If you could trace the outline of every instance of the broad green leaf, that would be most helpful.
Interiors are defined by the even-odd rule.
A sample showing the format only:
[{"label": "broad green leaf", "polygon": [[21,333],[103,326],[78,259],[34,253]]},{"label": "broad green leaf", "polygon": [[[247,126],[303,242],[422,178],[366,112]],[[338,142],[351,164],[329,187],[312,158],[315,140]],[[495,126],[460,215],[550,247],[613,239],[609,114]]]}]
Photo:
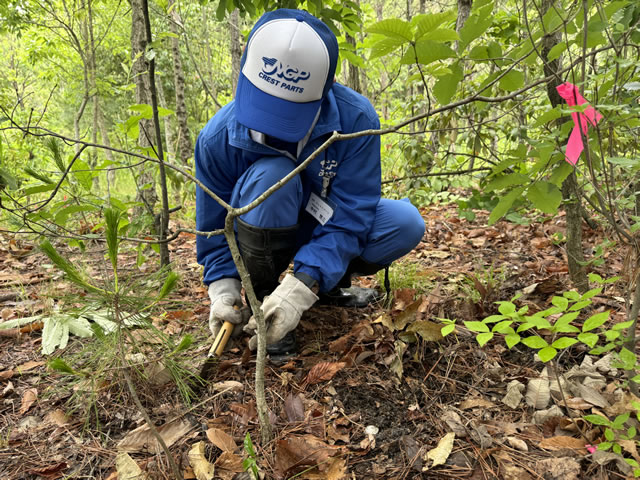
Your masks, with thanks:
[{"label": "broad green leaf", "polygon": [[590,300],[582,300],[584,301],[579,301],[577,302],[568,309],[571,312],[575,311],[575,312],[579,313],[580,309],[581,310],[592,303]]},{"label": "broad green leaf", "polygon": [[582,418],[587,421],[595,425],[605,426],[609,426],[611,423],[608,419],[600,415],[587,415]]},{"label": "broad green leaf", "polygon": [[441,335],[444,337],[455,331],[455,324],[448,324],[450,325],[446,325],[441,328]]},{"label": "broad green leaf", "polygon": [[580,341],[588,346],[592,348],[595,346],[599,339],[599,336],[595,334],[591,333],[580,333],[577,337],[579,341]]},{"label": "broad green leaf", "polygon": [[70,205],[65,207],[58,212],[55,217],[55,222],[59,225],[64,225],[67,221],[69,216],[79,212],[90,212],[97,211],[98,207],[91,205],[85,204],[83,205]]},{"label": "broad green leaf", "polygon": [[[444,28],[439,28],[425,33],[419,38],[422,40],[433,40],[439,42],[444,42],[455,41],[459,40],[459,35],[455,30]],[[418,40],[418,38],[415,39]]]},{"label": "broad green leaf", "polygon": [[462,41],[466,46],[474,40],[482,35],[493,23],[493,16],[491,15],[493,8],[493,4],[491,4],[481,8],[475,13],[469,16],[463,27],[460,30],[459,34]]},{"label": "broad green leaf", "polygon": [[623,347],[619,353],[620,360],[623,362],[624,366],[623,365],[624,370],[632,370],[636,364],[637,358],[636,354],[627,349]]},{"label": "broad green leaf", "polygon": [[559,188],[551,183],[544,181],[538,181],[529,187],[527,193],[527,197],[534,205],[537,208],[544,213],[552,214],[557,213],[560,204],[562,200],[562,194]]},{"label": "broad green leaf", "polygon": [[489,341],[493,338],[494,334],[492,332],[488,332],[486,333],[481,333],[476,336],[476,339],[478,343],[481,347],[483,346]]},{"label": "broad green leaf", "polygon": [[151,105],[147,104],[135,104],[130,106],[129,105],[129,110],[137,112],[141,118],[148,119],[153,119],[153,109]]},{"label": "broad green leaf", "polygon": [[557,307],[563,311],[565,311],[568,307],[568,299],[564,297],[554,296],[552,299],[552,304]]},{"label": "broad green leaf", "polygon": [[508,193],[502,197],[496,206],[492,211],[489,217],[488,224],[490,226],[494,224],[507,213],[515,201],[517,199],[521,196],[525,188],[526,187],[518,187]]},{"label": "broad green leaf", "polygon": [[523,338],[522,337],[521,342],[527,346],[534,349],[540,349],[548,346],[548,343],[542,338],[536,335],[531,336]]},{"label": "broad green leaf", "polygon": [[56,184],[48,184],[44,185],[40,185],[24,189],[22,193],[26,196],[29,195],[50,191],[54,190],[56,188]]},{"label": "broad green leaf", "polygon": [[524,84],[524,73],[518,70],[510,70],[507,74],[500,78],[499,83],[500,88],[508,92],[510,92],[520,89]]},{"label": "broad green leaf", "polygon": [[538,351],[538,356],[542,362],[547,362],[554,358],[557,354],[558,353],[556,349],[557,348],[551,347],[553,346],[549,346],[544,348],[543,348]]},{"label": "broad green leaf", "polygon": [[472,49],[467,56],[469,59],[479,61],[486,60],[489,58],[488,47],[484,45],[476,45]]},{"label": "broad green leaf", "polygon": [[584,323],[582,330],[583,332],[587,332],[599,327],[605,323],[608,319],[611,311],[606,311],[595,314],[587,319]]},{"label": "broad green leaf", "polygon": [[456,57],[456,53],[447,45],[430,40],[420,40],[415,46],[415,48],[409,47],[401,60],[400,64],[410,64],[419,63],[425,65],[427,65],[435,61],[449,58]]},{"label": "broad green leaf", "polygon": [[515,305],[513,303],[504,301],[502,302],[497,302],[499,303],[499,307],[498,309],[501,314],[505,315],[509,315],[515,313],[516,309]]},{"label": "broad green leaf", "polygon": [[474,332],[489,332],[489,328],[485,323],[478,321],[464,321],[465,327]]},{"label": "broad green leaf", "polygon": [[371,51],[370,60],[386,55],[400,47],[401,45],[406,44],[406,40],[399,38],[386,37],[374,43],[371,47]]},{"label": "broad green leaf", "polygon": [[528,184],[530,180],[528,176],[518,173],[511,173],[509,174],[495,177],[485,186],[484,190],[489,192],[497,190],[501,190],[508,187],[518,185],[524,185]]},{"label": "broad green leaf", "polygon": [[53,370],[74,375],[78,375],[78,372],[77,372],[61,358],[55,358],[50,360],[47,364],[49,368]]},{"label": "broad green leaf", "polygon": [[449,103],[453,97],[463,76],[463,72],[460,64],[456,62],[451,67],[451,73],[440,77],[433,88],[433,93],[440,104],[445,105]]},{"label": "broad green leaf", "polygon": [[548,123],[549,122],[559,118],[562,116],[560,109],[556,108],[551,108],[540,115],[536,118],[534,122],[531,123],[531,127],[537,128]]},{"label": "broad green leaf", "polygon": [[509,318],[505,315],[492,315],[483,319],[483,323],[493,323],[498,322],[502,320]]},{"label": "broad green leaf", "polygon": [[92,172],[90,167],[87,163],[80,159],[76,159],[73,165],[71,170],[73,171],[75,177],[84,190],[91,191],[93,184],[93,177]]},{"label": "broad green leaf", "polygon": [[552,343],[552,347],[556,348],[557,349],[562,349],[567,348],[573,345],[579,341],[575,338],[565,337],[561,337],[557,339]]},{"label": "broad green leaf", "polygon": [[515,334],[506,335],[505,337],[505,341],[509,349],[516,345],[521,341],[521,339],[520,335],[513,333]]},{"label": "broad green leaf", "polygon": [[515,333],[513,329],[510,325],[513,323],[513,320],[508,320],[497,323],[491,330],[496,333],[507,334],[507,333],[511,334]]},{"label": "broad green leaf", "polygon": [[634,320],[629,320],[631,321],[621,322],[616,324],[611,328],[615,331],[618,331],[623,330],[632,326],[634,322],[632,321]]},{"label": "broad green leaf", "polygon": [[561,42],[552,47],[551,49],[548,53],[547,56],[547,60],[550,62],[556,59],[567,49],[567,45],[566,42]]},{"label": "broad green leaf", "polygon": [[581,296],[581,300],[584,300],[592,298],[602,292],[602,287],[597,287],[586,292]]},{"label": "broad green leaf", "polygon": [[413,40],[413,30],[411,24],[401,19],[394,18],[392,19],[386,19],[376,23],[368,28],[366,30],[370,33],[376,33],[392,38],[402,39],[409,42]]},{"label": "broad green leaf", "polygon": [[435,30],[445,22],[454,20],[456,17],[456,13],[450,10],[445,12],[430,14],[422,14],[418,15],[412,19],[412,23],[415,27],[416,31],[414,39],[417,41],[424,35],[429,33]]}]

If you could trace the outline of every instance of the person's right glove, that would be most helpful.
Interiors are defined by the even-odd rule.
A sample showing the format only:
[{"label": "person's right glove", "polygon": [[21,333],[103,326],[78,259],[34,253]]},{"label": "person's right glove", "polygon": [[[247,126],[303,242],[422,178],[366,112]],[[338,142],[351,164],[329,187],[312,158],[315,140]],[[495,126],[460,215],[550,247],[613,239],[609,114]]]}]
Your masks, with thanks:
[{"label": "person's right glove", "polygon": [[211,283],[208,288],[208,291],[211,302],[209,321],[209,327],[214,337],[216,337],[223,323],[227,321],[235,325],[233,334],[237,335],[248,319],[250,310],[243,306],[241,292],[241,284],[240,280],[233,278],[223,278]]},{"label": "person's right glove", "polygon": [[[302,282],[292,275],[286,275],[281,284],[269,296],[265,297],[261,307],[267,327],[267,346],[280,340],[289,332],[296,328],[303,313],[307,310],[318,300],[318,296]],[[257,323],[253,315],[244,328],[245,332],[254,334],[250,340],[249,346],[252,351],[257,348],[257,338],[255,334]]]}]

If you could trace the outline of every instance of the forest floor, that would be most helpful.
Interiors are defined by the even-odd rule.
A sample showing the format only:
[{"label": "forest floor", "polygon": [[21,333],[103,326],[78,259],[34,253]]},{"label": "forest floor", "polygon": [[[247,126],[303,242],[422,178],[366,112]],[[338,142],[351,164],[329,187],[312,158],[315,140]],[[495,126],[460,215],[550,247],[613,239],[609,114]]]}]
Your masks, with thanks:
[{"label": "forest floor", "polygon": [[[554,241],[564,229],[563,215],[526,225],[503,222],[486,228],[487,212],[477,211],[475,221],[460,220],[455,205],[423,209],[426,226],[425,238],[414,251],[391,268],[394,302],[356,310],[317,305],[304,315],[298,330],[299,354],[285,362],[267,361],[266,390],[275,437],[268,445],[261,445],[254,393],[255,357],[239,339],[230,345],[209,385],[187,405],[159,362],[145,363],[146,381],[135,375],[138,396],[185,478],[250,478],[241,469],[250,449],[244,442],[247,432],[253,441],[257,467],[264,478],[337,479],[539,479],[554,480],[627,478],[629,472],[616,454],[594,451],[588,446],[604,441],[603,431],[579,418],[595,411],[612,417],[629,402],[621,393],[622,374],[607,361],[599,361],[577,346],[565,350],[558,360],[558,374],[569,374],[575,388],[549,398],[523,399],[531,379],[549,380],[552,375],[526,346],[508,349],[500,338],[481,348],[463,322],[482,319],[498,312],[495,302],[523,294],[516,302],[533,312],[549,308],[552,297],[570,289],[563,245]],[[113,371],[97,383],[52,369],[40,351],[42,335],[37,331],[0,336],[0,479],[117,478],[175,478],[128,389],[122,372]],[[4,237],[0,243],[0,322],[50,311],[59,297],[73,289],[43,255],[20,238]],[[196,340],[189,350],[177,354],[194,373],[200,369],[207,352],[208,299],[195,258],[195,238],[183,234],[170,246],[175,271],[180,274],[180,285],[153,315],[153,325],[176,343],[188,333]],[[613,323],[625,320],[623,295],[614,283],[594,299],[592,312],[610,310]],[[78,371],[98,340],[71,336],[65,351],[55,351]],[[624,252],[611,247],[603,254],[604,264],[592,268],[605,279],[622,273]],[[104,265],[104,246],[96,245],[92,256],[85,253],[86,267],[98,274]],[[584,245],[590,255],[604,240],[603,232],[584,227]],[[456,320],[456,331],[439,341],[440,319]],[[640,459],[632,441],[623,445],[624,457]],[[364,286],[378,286],[379,277],[366,277],[355,282]],[[135,253],[123,260],[134,271]],[[153,270],[154,257],[137,273]],[[147,344],[140,348],[151,353],[155,346]],[[76,306],[81,306],[84,298],[79,292]]]}]

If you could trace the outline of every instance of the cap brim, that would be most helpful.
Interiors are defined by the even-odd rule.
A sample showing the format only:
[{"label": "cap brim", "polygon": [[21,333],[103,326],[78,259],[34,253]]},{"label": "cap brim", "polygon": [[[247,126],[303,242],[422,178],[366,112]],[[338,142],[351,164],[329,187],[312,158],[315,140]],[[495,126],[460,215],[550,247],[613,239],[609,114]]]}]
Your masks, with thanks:
[{"label": "cap brim", "polygon": [[249,128],[288,142],[298,142],[307,134],[316,116],[321,104],[321,100],[303,103],[297,103],[281,99],[266,93],[256,87],[240,72],[236,93],[235,106],[236,118],[238,122]]}]

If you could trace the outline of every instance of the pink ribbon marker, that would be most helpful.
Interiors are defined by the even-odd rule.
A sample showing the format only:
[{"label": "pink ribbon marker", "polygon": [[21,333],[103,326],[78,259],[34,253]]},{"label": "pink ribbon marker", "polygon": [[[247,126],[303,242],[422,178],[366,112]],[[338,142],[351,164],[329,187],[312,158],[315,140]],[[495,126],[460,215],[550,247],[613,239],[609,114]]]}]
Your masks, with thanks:
[{"label": "pink ribbon marker", "polygon": [[[602,115],[590,106],[583,112],[573,112],[571,115],[575,125],[569,137],[565,154],[565,160],[570,164],[575,166],[584,148],[580,128],[585,136],[587,135],[589,123],[594,126],[602,119]],[[556,87],[559,94],[567,103],[571,107],[588,103],[581,95],[576,86],[568,82]]]}]

